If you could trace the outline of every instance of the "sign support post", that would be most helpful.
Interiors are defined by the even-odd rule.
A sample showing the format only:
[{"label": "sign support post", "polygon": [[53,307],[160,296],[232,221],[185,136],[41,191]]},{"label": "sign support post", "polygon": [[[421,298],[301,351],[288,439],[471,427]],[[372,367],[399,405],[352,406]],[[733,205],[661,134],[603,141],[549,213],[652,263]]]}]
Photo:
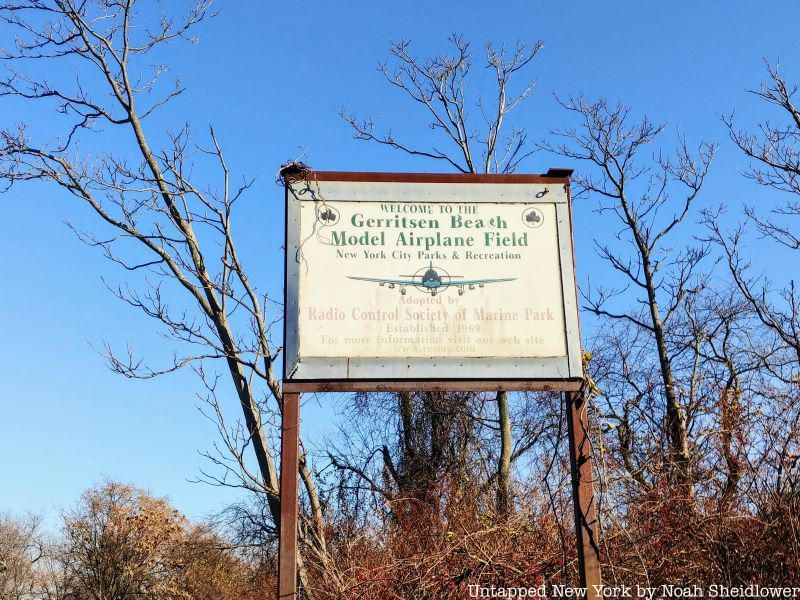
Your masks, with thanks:
[{"label": "sign support post", "polygon": [[280,519],[279,530],[279,555],[278,600],[295,600],[297,596],[297,544],[298,498],[299,446],[299,393],[288,392],[284,389],[282,396],[283,405],[281,425]]},{"label": "sign support post", "polygon": [[590,438],[588,430],[588,413],[585,393],[582,388],[579,392],[565,392],[564,399],[567,413],[572,489],[580,586],[587,588],[586,599],[593,600],[602,597],[594,586],[601,586],[600,555],[598,541],[597,520],[594,496],[594,480]]}]

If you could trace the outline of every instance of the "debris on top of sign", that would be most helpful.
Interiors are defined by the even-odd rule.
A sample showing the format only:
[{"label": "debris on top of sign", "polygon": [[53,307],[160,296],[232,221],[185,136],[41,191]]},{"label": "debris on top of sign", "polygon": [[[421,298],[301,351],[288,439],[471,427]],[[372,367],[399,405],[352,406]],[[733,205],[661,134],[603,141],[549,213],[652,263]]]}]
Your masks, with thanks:
[{"label": "debris on top of sign", "polygon": [[276,180],[284,184],[287,182],[292,182],[305,179],[312,171],[311,167],[300,161],[296,160],[292,160],[281,165]]}]

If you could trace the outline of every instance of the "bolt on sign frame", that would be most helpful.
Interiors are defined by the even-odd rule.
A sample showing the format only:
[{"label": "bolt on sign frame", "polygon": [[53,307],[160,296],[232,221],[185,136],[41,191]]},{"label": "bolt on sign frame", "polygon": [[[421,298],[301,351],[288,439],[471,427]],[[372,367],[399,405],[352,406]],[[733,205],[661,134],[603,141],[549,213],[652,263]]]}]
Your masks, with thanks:
[{"label": "bolt on sign frame", "polygon": [[601,580],[591,454],[579,328],[569,184],[571,170],[551,169],[544,175],[498,175],[330,172],[301,169],[282,172],[286,195],[284,365],[280,492],[279,599],[297,599],[297,537],[299,434],[299,399],[302,392],[355,391],[563,391],[567,409],[575,522],[581,584],[592,599]]}]

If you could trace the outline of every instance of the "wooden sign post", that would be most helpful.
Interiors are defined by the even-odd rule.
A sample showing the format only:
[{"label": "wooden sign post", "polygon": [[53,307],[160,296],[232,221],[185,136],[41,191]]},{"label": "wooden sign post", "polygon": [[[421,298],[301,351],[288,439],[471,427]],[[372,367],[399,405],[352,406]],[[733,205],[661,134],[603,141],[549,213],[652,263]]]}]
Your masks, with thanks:
[{"label": "wooden sign post", "polygon": [[281,500],[278,598],[297,599],[297,545],[300,394],[307,392],[373,392],[562,391],[567,411],[577,547],[581,583],[590,598],[597,598],[601,580],[593,472],[580,342],[569,195],[569,170],[550,170],[546,175],[470,175],[316,172],[286,173],[286,245],[284,365],[281,450]]}]

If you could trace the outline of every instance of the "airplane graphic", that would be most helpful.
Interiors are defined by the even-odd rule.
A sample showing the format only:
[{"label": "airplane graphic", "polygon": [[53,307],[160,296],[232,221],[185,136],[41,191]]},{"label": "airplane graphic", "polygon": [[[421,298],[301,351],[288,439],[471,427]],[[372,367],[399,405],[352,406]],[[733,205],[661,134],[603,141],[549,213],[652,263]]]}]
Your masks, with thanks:
[{"label": "airplane graphic", "polygon": [[409,279],[391,279],[349,276],[349,279],[373,283],[393,289],[398,288],[401,295],[406,295],[407,287],[411,286],[425,293],[435,296],[451,287],[456,287],[459,295],[463,295],[466,289],[473,290],[477,287],[482,289],[485,284],[513,281],[517,278],[466,279],[462,276],[450,275],[441,267],[434,267],[431,261],[426,271],[424,267],[412,275],[402,275],[398,276]]}]

